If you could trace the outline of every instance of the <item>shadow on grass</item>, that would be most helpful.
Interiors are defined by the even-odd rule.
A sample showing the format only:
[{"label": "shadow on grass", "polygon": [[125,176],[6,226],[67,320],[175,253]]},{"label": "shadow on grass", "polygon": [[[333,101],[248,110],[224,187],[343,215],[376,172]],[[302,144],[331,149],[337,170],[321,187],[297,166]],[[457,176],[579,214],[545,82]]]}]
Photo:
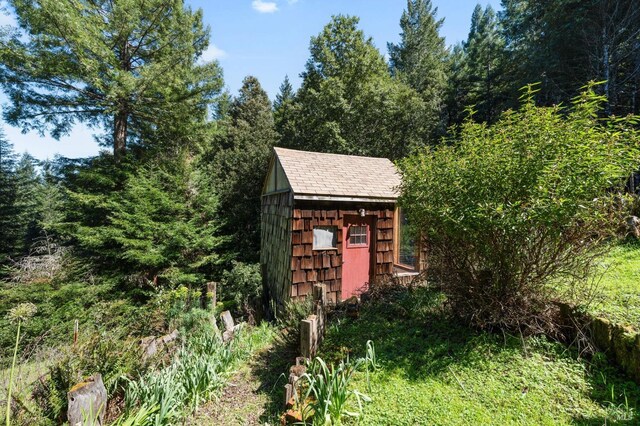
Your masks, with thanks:
[{"label": "shadow on grass", "polygon": [[330,325],[323,347],[322,354],[330,361],[340,360],[347,352],[352,356],[363,356],[367,340],[373,341],[379,358],[386,365],[386,369],[402,369],[410,380],[422,380],[427,376],[433,376],[447,370],[451,364],[464,365],[478,357],[478,347],[484,345],[487,339],[501,341],[504,346],[515,347],[519,344],[511,338],[504,341],[503,336],[493,336],[486,333],[480,333],[461,325],[443,311],[441,296],[437,293],[421,287],[395,296],[392,301],[386,300],[367,303],[361,308],[359,319],[338,318]]},{"label": "shadow on grass", "polygon": [[277,424],[279,420],[279,416],[284,412],[285,393],[284,388],[285,384],[288,383],[289,369],[295,362],[298,346],[293,339],[287,339],[279,337],[269,350],[263,352],[254,360],[254,364],[258,368],[254,368],[255,374],[260,383],[259,392],[267,396],[267,404],[264,408],[264,412],[260,419],[262,423]]},{"label": "shadow on grass", "polygon": [[543,359],[539,368],[545,369],[545,362],[564,361],[582,364],[587,391],[587,397],[602,408],[606,416],[586,417],[576,414],[573,419],[574,424],[587,425],[617,424],[622,425],[640,425],[640,387],[607,363],[605,358],[595,358],[593,362],[578,359],[577,352],[558,343],[551,343],[542,338],[532,339],[477,331],[463,325],[444,310],[441,295],[425,287],[394,294],[392,298],[367,303],[361,308],[359,318],[351,319],[339,315],[331,321],[320,355],[326,360],[336,361],[348,354],[353,357],[363,356],[367,340],[374,342],[378,359],[383,365],[383,371],[400,373],[407,381],[420,382],[443,375],[448,375],[450,371],[463,369],[476,371],[478,375],[493,374],[484,369],[487,361],[503,363],[505,370],[518,365],[516,360],[529,357],[534,352]]}]

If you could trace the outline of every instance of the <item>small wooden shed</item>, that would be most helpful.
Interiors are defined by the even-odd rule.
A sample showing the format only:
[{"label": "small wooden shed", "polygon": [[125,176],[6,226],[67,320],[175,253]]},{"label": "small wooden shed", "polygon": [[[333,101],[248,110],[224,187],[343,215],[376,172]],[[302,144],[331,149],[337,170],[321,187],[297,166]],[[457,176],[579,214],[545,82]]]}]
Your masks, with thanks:
[{"label": "small wooden shed", "polygon": [[329,300],[333,302],[345,300],[366,290],[370,282],[388,275],[412,276],[419,272],[424,261],[406,228],[406,220],[396,204],[400,177],[393,163],[389,159],[299,151],[275,147],[264,186],[262,198],[261,263],[264,287],[268,297],[279,305],[291,298],[305,297],[310,294],[315,283],[325,283]]}]

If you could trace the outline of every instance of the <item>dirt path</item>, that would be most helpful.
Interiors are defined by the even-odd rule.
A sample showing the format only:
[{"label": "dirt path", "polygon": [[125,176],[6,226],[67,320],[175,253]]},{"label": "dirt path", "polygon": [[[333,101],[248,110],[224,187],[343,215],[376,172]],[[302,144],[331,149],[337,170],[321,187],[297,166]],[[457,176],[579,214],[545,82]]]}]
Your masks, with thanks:
[{"label": "dirt path", "polygon": [[282,373],[287,372],[289,367],[292,363],[290,359],[295,359],[295,350],[284,342],[279,341],[254,356],[252,360],[238,371],[229,382],[219,399],[210,402],[199,409],[194,415],[187,419],[185,424],[194,425],[224,425],[261,426],[266,424],[275,425],[279,423],[279,416],[283,410],[284,392],[284,385],[287,380]]}]

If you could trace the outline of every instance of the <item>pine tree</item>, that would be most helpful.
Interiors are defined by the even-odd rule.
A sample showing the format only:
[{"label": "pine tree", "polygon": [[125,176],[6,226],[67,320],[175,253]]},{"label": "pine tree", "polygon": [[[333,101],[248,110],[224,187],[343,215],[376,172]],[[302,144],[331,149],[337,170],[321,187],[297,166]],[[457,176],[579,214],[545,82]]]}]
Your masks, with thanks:
[{"label": "pine tree", "polygon": [[310,49],[311,55],[302,74],[303,84],[297,93],[292,125],[296,130],[294,137],[284,135],[283,143],[288,146],[305,150],[386,157],[394,159],[402,157],[425,143],[430,123],[425,121],[425,105],[419,94],[400,80],[392,78],[382,55],[358,27],[359,18],[339,15],[334,17],[318,36],[312,37]]},{"label": "pine tree", "polygon": [[25,152],[20,158],[16,164],[15,172],[16,192],[15,207],[15,215],[13,219],[17,227],[18,237],[15,248],[15,254],[21,256],[27,255],[40,234],[40,215],[41,211],[38,194],[41,190],[42,185],[40,177],[37,169],[38,161],[30,155]]},{"label": "pine tree", "polygon": [[447,84],[447,58],[448,54],[444,38],[440,36],[439,32],[445,19],[437,19],[437,8],[433,8],[431,0],[407,0],[407,9],[403,12],[400,22],[401,30],[401,39],[399,44],[388,43],[390,67],[392,74],[398,77],[421,95],[426,104],[425,119],[433,123],[434,128],[442,129],[440,123]]},{"label": "pine tree", "polygon": [[[197,159],[184,149],[169,159],[150,160],[144,165],[129,173],[123,188],[119,191],[111,191],[105,194],[70,193],[74,206],[87,209],[86,204],[97,206],[97,210],[103,212],[105,219],[89,216],[73,222],[73,236],[85,257],[93,258],[98,270],[119,276],[125,286],[137,285],[144,287],[171,287],[179,285],[195,286],[201,284],[212,275],[220,259],[219,247],[223,239],[219,234],[219,222],[217,214],[217,197]],[[83,179],[87,181],[100,176],[92,169]]]},{"label": "pine tree", "polygon": [[225,220],[225,233],[232,235],[232,250],[236,251],[240,261],[255,262],[259,259],[260,235],[260,197],[263,183],[265,179],[272,148],[278,139],[270,100],[255,77],[249,76],[244,79],[238,96],[234,98],[231,104],[222,143],[223,149],[215,156],[212,173],[215,177],[217,191],[220,198],[220,210]]},{"label": "pine tree", "polygon": [[465,107],[471,107],[475,110],[474,118],[479,121],[491,122],[495,120],[506,106],[508,87],[503,79],[505,62],[505,41],[500,31],[497,17],[492,7],[488,6],[483,10],[478,4],[472,15],[470,31],[467,40],[463,45],[462,66],[452,83],[457,86],[462,88]]},{"label": "pine tree", "polygon": [[6,259],[6,257],[13,255],[18,238],[18,232],[15,219],[16,215],[16,188],[15,175],[16,157],[11,143],[5,138],[4,134],[0,130],[0,266]]},{"label": "pine tree", "polygon": [[53,161],[46,160],[41,163],[41,184],[37,193],[38,215],[39,227],[44,234],[49,237],[57,236],[57,232],[64,219],[64,193],[60,174],[58,172],[60,157]]},{"label": "pine tree", "polygon": [[509,72],[514,90],[528,83],[541,82],[537,101],[545,105],[566,103],[579,93],[588,81],[604,81],[598,90],[609,99],[604,114],[625,115],[629,113],[637,113],[640,109],[638,98],[640,94],[640,4],[635,0],[551,0],[544,2],[529,0],[503,0],[504,9],[499,16],[506,36],[508,54],[512,68]]},{"label": "pine tree", "polygon": [[288,76],[286,75],[274,102],[274,118],[275,128],[279,135],[281,141],[291,141],[296,139],[296,129],[294,119],[296,112],[295,112],[297,105],[296,103],[295,92],[289,80]]},{"label": "pine tree", "polygon": [[190,141],[180,137],[186,125],[202,124],[208,106],[222,86],[221,71],[215,62],[203,64],[196,62],[208,45],[209,31],[203,24],[201,11],[194,12],[180,0],[127,0],[62,2],[58,0],[40,0],[36,1],[10,0],[10,4],[18,17],[20,30],[4,32],[0,38],[0,79],[10,101],[3,114],[7,122],[27,130],[49,131],[55,139],[67,133],[76,122],[105,128],[111,135],[104,138],[119,159],[125,153],[127,143],[150,144],[159,139],[165,142],[177,137],[182,144]]},{"label": "pine tree", "polygon": [[466,64],[466,52],[462,43],[458,43],[452,47],[451,53],[448,59],[448,73],[449,77],[446,98],[445,120],[448,126],[457,125],[463,122],[466,117],[466,108],[469,103],[469,96],[467,83]]}]

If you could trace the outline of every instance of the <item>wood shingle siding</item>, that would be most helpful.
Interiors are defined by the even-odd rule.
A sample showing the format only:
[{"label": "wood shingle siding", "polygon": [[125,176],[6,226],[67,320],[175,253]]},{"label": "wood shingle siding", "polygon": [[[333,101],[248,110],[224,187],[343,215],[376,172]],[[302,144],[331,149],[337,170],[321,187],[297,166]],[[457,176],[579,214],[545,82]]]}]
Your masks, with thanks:
[{"label": "wood shingle siding", "polygon": [[293,196],[291,192],[281,192],[262,196],[262,220],[261,235],[262,241],[269,241],[269,244],[262,244],[261,251],[261,262],[264,288],[268,290],[269,296],[280,304],[288,299],[290,294],[292,277],[291,236],[291,214],[293,203]]},{"label": "wood shingle siding", "polygon": [[[354,209],[308,209],[294,208],[292,219],[294,224],[291,239],[294,243],[300,240],[300,244],[293,244],[292,256],[290,264],[293,272],[293,277],[291,295],[295,297],[304,297],[310,294],[313,284],[322,283],[327,285],[328,297],[330,301],[334,302],[341,299],[340,291],[341,287],[342,269],[343,217],[347,215],[357,215],[358,211]],[[374,270],[375,275],[387,275],[393,273],[393,218],[394,212],[392,204],[371,210],[365,210],[366,215],[375,217],[375,238],[372,247],[376,247]],[[337,248],[329,250],[313,250],[313,228],[319,226],[337,226]]]}]

